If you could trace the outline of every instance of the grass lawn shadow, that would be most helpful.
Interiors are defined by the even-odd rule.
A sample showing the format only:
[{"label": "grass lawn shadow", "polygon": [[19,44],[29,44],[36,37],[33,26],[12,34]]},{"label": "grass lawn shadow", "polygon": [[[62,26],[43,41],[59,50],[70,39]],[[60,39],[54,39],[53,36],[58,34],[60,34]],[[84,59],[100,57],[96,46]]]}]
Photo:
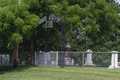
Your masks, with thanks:
[{"label": "grass lawn shadow", "polygon": [[12,71],[16,72],[20,72],[31,67],[32,67],[34,66],[24,65],[18,65],[18,67],[14,69],[13,70],[13,66],[11,65],[1,65],[0,68],[0,75],[1,75],[7,72],[14,72]]}]

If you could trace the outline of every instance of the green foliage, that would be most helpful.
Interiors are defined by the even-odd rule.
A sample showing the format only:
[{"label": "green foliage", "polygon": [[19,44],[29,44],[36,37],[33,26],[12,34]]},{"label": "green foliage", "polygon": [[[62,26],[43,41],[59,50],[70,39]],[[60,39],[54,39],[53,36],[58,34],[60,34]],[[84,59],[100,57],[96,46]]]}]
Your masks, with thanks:
[{"label": "green foliage", "polygon": [[[102,0],[103,1],[99,0],[93,0],[95,1],[90,0],[92,1],[87,1],[87,3],[86,7],[83,8],[83,6],[76,4],[70,5],[67,9],[66,13],[69,13],[69,16],[66,16],[70,18],[67,18],[67,22],[68,20],[67,24],[70,23],[68,24],[72,23],[74,27],[73,28],[74,29],[70,31],[78,30],[76,29],[78,28],[82,29],[83,27],[85,30],[85,35],[87,36],[87,40],[90,41],[88,42],[93,44],[88,44],[86,45],[91,45],[91,47],[95,47],[95,45],[99,45],[99,43],[101,44],[107,41],[108,39],[109,41],[109,37],[113,34],[113,32],[117,30],[116,26],[120,25],[119,24],[119,14],[118,16],[119,10],[118,12],[119,8],[114,2],[112,2],[108,4],[106,1]],[[76,24],[78,24],[78,23],[82,24],[82,27],[76,27],[75,29]],[[69,29],[72,27],[67,26],[68,30]],[[77,36],[80,33],[76,33]],[[75,38],[74,40],[76,40]],[[75,18],[72,18],[73,17]]]},{"label": "green foliage", "polygon": [[[25,37],[24,35],[28,35],[27,37],[28,37],[30,37],[26,39],[32,40],[31,39],[31,35],[29,36],[28,34],[30,34],[28,33],[34,34],[32,30],[36,28],[38,26],[40,18],[39,20],[39,17],[34,14],[30,14],[28,10],[29,9],[29,5],[25,3],[24,4],[24,0],[23,1],[21,0],[21,3],[19,3],[15,0],[11,0],[7,1],[10,3],[4,3],[8,0],[1,0],[0,3],[3,2],[4,4],[0,6],[0,30],[2,33],[1,38],[6,39],[8,40],[6,40],[7,46],[5,46],[11,49],[13,49],[19,46],[16,45],[16,43],[21,43],[23,42],[23,38]],[[31,30],[27,33],[25,31],[25,34],[21,33],[24,32],[23,27],[26,26],[27,26],[27,25],[31,27]],[[30,28],[28,27],[27,27],[28,29]]]},{"label": "green foliage", "polygon": [[11,0],[1,0],[0,3],[0,7],[8,6],[10,4]]},{"label": "green foliage", "polygon": [[22,37],[23,38],[20,34],[16,33],[13,34],[11,40],[12,38],[12,41],[19,43],[23,42],[22,41]]},{"label": "green foliage", "polygon": [[20,26],[20,27],[24,25],[24,23],[23,19],[22,19],[18,17],[15,21],[16,22],[14,22],[16,27]]},{"label": "green foliage", "polygon": [[25,17],[25,22],[27,25],[31,25],[34,29],[35,28],[38,26],[40,20],[39,17],[34,14],[32,14]]},{"label": "green foliage", "polygon": [[7,48],[13,49],[18,47],[20,47],[16,44],[19,43],[23,42],[23,38],[20,34],[16,33],[15,33],[10,37],[10,41],[7,46],[9,47]]},{"label": "green foliage", "polygon": [[13,22],[15,20],[15,16],[12,12],[12,11],[8,12],[7,11],[5,21],[9,23]]}]

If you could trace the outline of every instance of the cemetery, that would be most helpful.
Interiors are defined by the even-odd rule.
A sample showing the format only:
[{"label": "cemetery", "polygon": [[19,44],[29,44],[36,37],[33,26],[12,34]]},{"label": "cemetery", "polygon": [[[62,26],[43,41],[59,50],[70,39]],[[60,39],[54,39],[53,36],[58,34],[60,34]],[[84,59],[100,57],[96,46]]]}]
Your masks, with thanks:
[{"label": "cemetery", "polygon": [[120,78],[120,20],[120,0],[0,0],[0,80],[119,80]]}]

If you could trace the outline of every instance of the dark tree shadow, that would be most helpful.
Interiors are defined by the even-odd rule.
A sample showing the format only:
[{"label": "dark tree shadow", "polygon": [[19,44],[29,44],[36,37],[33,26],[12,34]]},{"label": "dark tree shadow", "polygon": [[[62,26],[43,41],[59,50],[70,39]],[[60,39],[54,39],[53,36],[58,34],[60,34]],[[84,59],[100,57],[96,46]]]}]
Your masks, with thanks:
[{"label": "dark tree shadow", "polygon": [[1,75],[7,72],[20,72],[32,67],[34,66],[24,65],[18,65],[18,68],[14,68],[14,70],[12,65],[3,65],[1,66],[0,67],[0,75]]}]

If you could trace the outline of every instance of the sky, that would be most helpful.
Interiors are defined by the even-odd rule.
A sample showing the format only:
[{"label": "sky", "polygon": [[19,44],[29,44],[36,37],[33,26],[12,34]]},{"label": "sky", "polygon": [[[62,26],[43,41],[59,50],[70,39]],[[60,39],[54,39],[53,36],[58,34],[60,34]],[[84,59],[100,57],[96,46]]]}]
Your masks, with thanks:
[{"label": "sky", "polygon": [[114,0],[117,2],[120,4],[120,0]]}]

